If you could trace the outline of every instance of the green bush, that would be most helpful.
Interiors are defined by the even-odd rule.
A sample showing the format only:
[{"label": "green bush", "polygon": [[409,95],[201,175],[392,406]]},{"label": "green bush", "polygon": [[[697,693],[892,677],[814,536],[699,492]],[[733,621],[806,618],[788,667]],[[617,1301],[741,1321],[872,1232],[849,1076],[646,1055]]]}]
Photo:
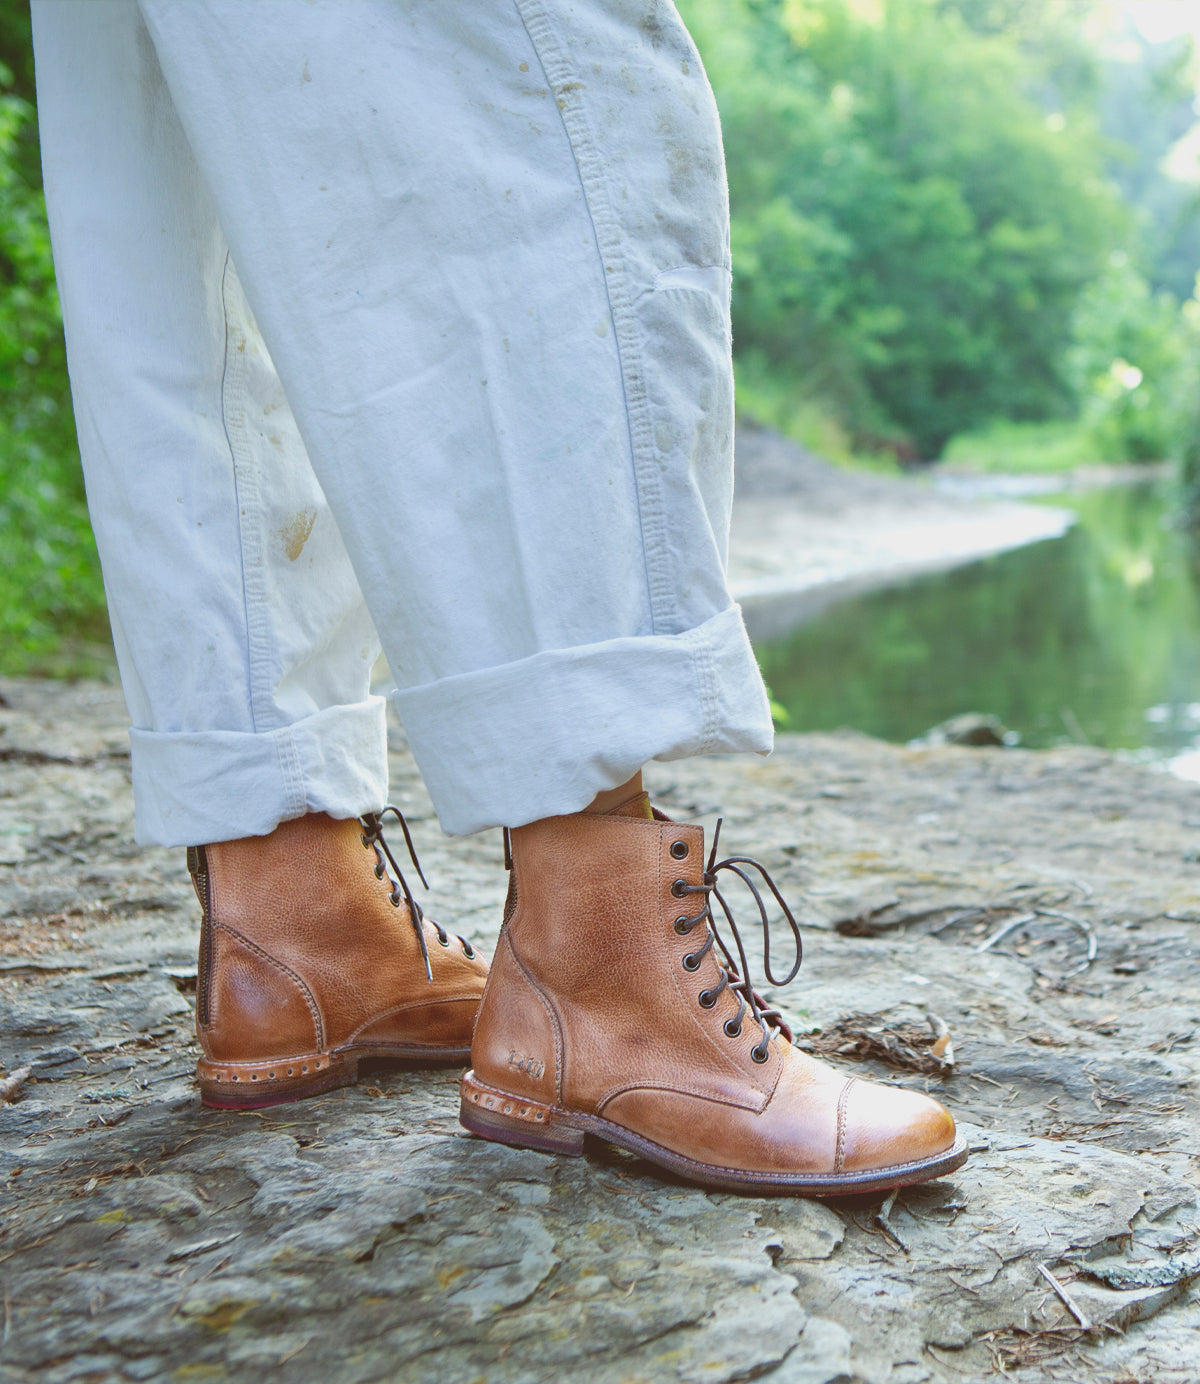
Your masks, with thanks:
[{"label": "green bush", "polygon": [[11,90],[11,73],[0,67],[0,397],[5,401],[0,416],[0,672],[72,671],[96,662],[87,645],[107,642],[107,622],[98,561],[88,521],[68,388],[65,352],[42,194],[29,178],[26,142],[33,124],[33,107]]},{"label": "green bush", "polygon": [[1073,346],[1068,358],[1081,406],[1081,420],[1098,453],[1105,460],[1159,461],[1176,455],[1188,423],[1187,415],[1200,405],[1192,393],[1194,381],[1195,332],[1176,300],[1168,292],[1155,292],[1124,255],[1118,254],[1084,293],[1076,315]]},{"label": "green bush", "polygon": [[1071,417],[1077,403],[1065,364],[1078,297],[1130,232],[1131,219],[1104,172],[1104,145],[1083,100],[1050,115],[1033,93],[1062,74],[1014,34],[973,29],[956,6],[915,0],[686,0],[681,9],[694,29],[721,107],[729,170],[734,268],[734,342],[739,361],[755,356],[841,421],[858,451],[889,447],[902,459],[935,458],[951,436],[996,418],[1042,420]]},{"label": "green bush", "polygon": [[1013,473],[1056,473],[1103,460],[1092,437],[1080,422],[1072,419],[1050,422],[1013,423],[1002,421],[956,436],[946,447],[943,458],[947,464],[978,472]]},{"label": "green bush", "polygon": [[1197,294],[1182,306],[1181,315],[1183,327],[1188,336],[1189,350],[1176,379],[1176,396],[1174,454],[1176,459],[1180,496],[1180,513],[1183,523],[1194,532],[1200,531],[1200,279]]}]

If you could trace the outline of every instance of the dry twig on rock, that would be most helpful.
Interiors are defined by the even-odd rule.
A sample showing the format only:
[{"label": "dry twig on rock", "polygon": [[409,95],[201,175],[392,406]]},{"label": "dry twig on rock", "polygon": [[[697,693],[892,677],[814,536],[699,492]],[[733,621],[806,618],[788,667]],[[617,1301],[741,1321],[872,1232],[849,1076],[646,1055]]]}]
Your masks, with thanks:
[{"label": "dry twig on rock", "polygon": [[874,1223],[883,1233],[892,1242],[906,1255],[910,1254],[909,1247],[900,1236],[892,1225],[890,1219],[891,1212],[895,1205],[898,1188],[894,1188],[882,1204],[874,1219]]},{"label": "dry twig on rock", "polygon": [[1092,1324],[1063,1286],[1059,1282],[1045,1263],[1038,1263],[1037,1268],[1038,1272],[1048,1283],[1084,1331],[1092,1330]]},{"label": "dry twig on rock", "polygon": [[1036,907],[1030,912],[1022,913],[1006,922],[975,949],[978,953],[989,951],[1004,939],[1020,929],[1035,926],[1044,920],[1065,922],[1082,934],[1086,942],[1086,956],[1084,961],[1067,974],[1077,974],[1088,969],[1096,957],[1098,949],[1096,934],[1090,924],[1072,915],[1056,909]]}]

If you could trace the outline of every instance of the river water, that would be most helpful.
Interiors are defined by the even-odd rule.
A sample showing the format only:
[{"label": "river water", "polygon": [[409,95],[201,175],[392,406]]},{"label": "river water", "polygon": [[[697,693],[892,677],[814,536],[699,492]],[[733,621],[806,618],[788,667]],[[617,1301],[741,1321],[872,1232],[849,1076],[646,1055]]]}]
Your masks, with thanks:
[{"label": "river water", "polygon": [[1064,536],[841,603],[784,637],[756,650],[774,698],[787,708],[793,730],[820,730],[848,726],[894,741],[906,742],[953,715],[969,711],[995,714],[1029,746],[1042,747],[1072,741],[1143,752],[1146,758],[1164,760],[1189,777],[1200,777],[1200,570],[1185,535],[1171,523],[1168,487],[1164,483],[1116,486],[1045,498],[1075,511],[1079,522]]}]

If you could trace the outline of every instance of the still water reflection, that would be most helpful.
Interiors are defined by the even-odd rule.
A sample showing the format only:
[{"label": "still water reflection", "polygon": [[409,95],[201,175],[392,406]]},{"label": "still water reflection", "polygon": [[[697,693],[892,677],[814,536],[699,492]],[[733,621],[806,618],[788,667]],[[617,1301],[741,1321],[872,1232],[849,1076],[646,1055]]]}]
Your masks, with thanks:
[{"label": "still water reflection", "polygon": [[1197,567],[1185,535],[1171,526],[1165,489],[1141,484],[1088,491],[1052,500],[1076,510],[1080,522],[1065,536],[838,605],[786,637],[757,649],[765,676],[777,701],[787,706],[795,730],[851,726],[891,740],[905,742],[960,711],[992,712],[1032,747],[1082,740],[1113,748],[1148,749],[1164,759],[1200,747],[1200,604]]}]

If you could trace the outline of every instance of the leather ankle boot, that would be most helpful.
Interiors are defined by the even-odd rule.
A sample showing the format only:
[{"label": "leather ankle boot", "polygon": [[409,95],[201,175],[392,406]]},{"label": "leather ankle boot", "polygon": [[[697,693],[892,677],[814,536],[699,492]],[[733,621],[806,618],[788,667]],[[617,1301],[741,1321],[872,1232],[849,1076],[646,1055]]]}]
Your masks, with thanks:
[{"label": "leather ankle boot", "polygon": [[546,819],[512,831],[510,888],[504,923],[473,1038],[471,1071],[463,1078],[460,1120],[466,1129],[484,1138],[566,1154],[582,1153],[585,1135],[599,1136],[697,1183],[740,1191],[829,1195],[867,1191],[923,1181],[952,1171],[966,1162],[966,1147],[944,1107],[922,1095],[846,1076],[793,1047],[785,1022],[749,986],[742,940],[734,933],[738,962],[714,932],[712,900],[720,901],[724,928],[733,922],[717,886],[718,871],[733,871],[748,883],[753,866],[782,905],[783,901],[761,867],[741,857],[704,862],[703,828],[645,816],[645,802],[622,809],[632,815],[575,815]]},{"label": "leather ankle boot", "polygon": [[381,814],[346,821],[314,813],[282,824],[271,835],[190,848],[187,862],[203,910],[197,988],[197,1033],[203,1054],[196,1070],[203,1103],[220,1108],[252,1108],[297,1099],[353,1083],[361,1058],[465,1060],[488,967],[471,946],[422,915],[382,836]]}]

